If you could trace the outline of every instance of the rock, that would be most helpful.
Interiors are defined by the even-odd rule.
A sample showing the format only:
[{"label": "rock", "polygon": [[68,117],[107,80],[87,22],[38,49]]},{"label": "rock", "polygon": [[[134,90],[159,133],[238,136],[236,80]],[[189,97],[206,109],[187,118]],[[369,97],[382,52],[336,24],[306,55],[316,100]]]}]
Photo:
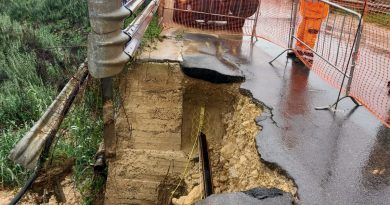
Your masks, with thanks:
[{"label": "rock", "polygon": [[213,186],[219,187],[220,185],[218,181],[217,180],[213,180]]},{"label": "rock", "polygon": [[226,159],[230,158],[233,154],[235,149],[235,147],[233,143],[230,142],[228,143],[223,147],[222,147],[221,151],[221,155],[223,155],[225,159]]},{"label": "rock", "polygon": [[244,163],[248,160],[247,159],[246,157],[242,155],[241,157],[240,155],[240,157],[239,163],[242,164],[246,164]]},{"label": "rock", "polygon": [[246,122],[245,120],[242,124],[243,127],[247,127],[252,121],[248,120]]},{"label": "rock", "polygon": [[201,175],[199,174],[201,173],[195,173],[192,175],[192,179],[199,179]]},{"label": "rock", "polygon": [[259,175],[258,170],[257,169],[253,170],[250,174],[251,176],[256,177]]},{"label": "rock", "polygon": [[235,168],[234,167],[230,167],[228,171],[229,171],[229,174],[231,178],[237,178],[238,176],[238,174]]},{"label": "rock", "polygon": [[214,193],[221,193],[220,187],[219,189],[218,187],[214,189]]},{"label": "rock", "polygon": [[227,177],[223,175],[224,176],[222,176],[219,178],[221,182],[226,182],[228,178]]},{"label": "rock", "polygon": [[191,190],[187,196],[183,196],[178,199],[174,198],[172,199],[172,203],[175,205],[191,205],[195,203],[197,201],[201,199],[202,195],[202,189],[200,185],[198,185]]},{"label": "rock", "polygon": [[243,179],[240,183],[243,187],[247,186],[248,182],[246,179]]}]

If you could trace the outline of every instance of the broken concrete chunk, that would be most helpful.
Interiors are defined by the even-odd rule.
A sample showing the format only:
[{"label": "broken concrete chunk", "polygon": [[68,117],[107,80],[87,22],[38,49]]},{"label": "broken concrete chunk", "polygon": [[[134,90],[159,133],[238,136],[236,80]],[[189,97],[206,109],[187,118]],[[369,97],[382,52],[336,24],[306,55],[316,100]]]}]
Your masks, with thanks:
[{"label": "broken concrete chunk", "polygon": [[274,188],[268,189],[255,188],[242,192],[248,195],[261,200],[261,199],[270,198],[281,196],[282,196],[284,192],[282,190]]},{"label": "broken concrete chunk", "polygon": [[243,205],[291,205],[293,202],[293,198],[290,193],[284,192],[278,189],[266,189],[256,188],[243,192],[238,192],[219,194],[215,194],[195,204],[198,205],[238,205],[236,204]]}]

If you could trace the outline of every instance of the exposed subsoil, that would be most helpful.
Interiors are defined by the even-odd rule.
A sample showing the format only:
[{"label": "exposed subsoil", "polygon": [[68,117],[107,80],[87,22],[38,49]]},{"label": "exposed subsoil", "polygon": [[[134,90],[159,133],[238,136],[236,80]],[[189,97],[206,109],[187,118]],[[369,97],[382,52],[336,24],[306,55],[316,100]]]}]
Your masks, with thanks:
[{"label": "exposed subsoil", "polygon": [[[292,181],[285,176],[276,168],[271,168],[262,162],[256,148],[255,137],[260,128],[256,125],[255,118],[261,114],[261,108],[254,104],[250,97],[240,94],[239,83],[222,83],[216,84],[186,76],[178,63],[142,63],[134,65],[119,78],[120,100],[121,105],[116,116],[116,157],[109,160],[109,169],[105,195],[105,204],[164,204],[161,200],[178,205],[193,204],[202,198],[203,181],[200,167],[198,146],[196,142],[200,132],[204,133],[207,138],[212,169],[213,187],[215,193],[242,191],[257,187],[264,188],[277,188],[295,194],[296,190]],[[179,179],[184,176],[183,180]]]},{"label": "exposed subsoil", "polygon": [[251,101],[250,97],[240,96],[239,100],[235,106],[234,112],[224,115],[224,122],[227,127],[226,132],[221,142],[215,145],[211,155],[214,169],[214,184],[216,193],[242,191],[257,187],[268,188],[278,188],[284,191],[289,192],[295,195],[296,191],[293,181],[282,174],[282,171],[277,168],[270,168],[265,162],[261,161],[255,142],[255,136],[260,130],[254,119],[261,114],[261,110]]},{"label": "exposed subsoil", "polygon": [[[205,117],[204,124],[201,131],[206,134],[209,146],[209,152],[212,169],[212,178],[214,193],[218,193],[243,191],[258,187],[265,188],[277,188],[295,195],[297,190],[293,181],[284,175],[282,171],[275,167],[268,166],[265,162],[262,161],[258,153],[255,141],[256,134],[260,131],[260,127],[256,125],[255,118],[261,114],[261,110],[259,106],[252,102],[251,98],[240,94],[239,89],[239,84],[214,84],[199,80],[191,79],[185,82],[183,125],[183,139],[187,139],[189,135],[193,138],[194,129],[197,127],[200,107],[204,107]],[[198,162],[194,162],[191,170],[185,179],[188,196],[173,200],[174,204],[182,205],[187,204],[191,204],[200,199],[202,186],[202,177]],[[194,143],[188,143],[189,139],[183,141],[184,145]],[[183,150],[188,150],[190,146],[186,145]]]}]

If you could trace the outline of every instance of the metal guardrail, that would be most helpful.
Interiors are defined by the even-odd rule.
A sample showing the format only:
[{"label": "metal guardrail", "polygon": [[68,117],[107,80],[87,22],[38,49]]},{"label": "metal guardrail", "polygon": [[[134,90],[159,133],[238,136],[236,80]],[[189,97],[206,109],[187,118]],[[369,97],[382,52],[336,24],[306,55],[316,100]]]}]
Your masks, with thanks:
[{"label": "metal guardrail", "polygon": [[34,169],[36,165],[41,152],[44,145],[49,136],[53,131],[58,130],[74,99],[87,77],[88,71],[84,62],[80,67],[77,73],[70,79],[66,85],[41,117],[34,125],[26,134],[16,145],[11,151],[9,157],[10,159],[26,168],[30,169]]},{"label": "metal guardrail", "polygon": [[132,22],[130,24],[124,31],[130,38],[130,42],[125,47],[124,51],[129,57],[133,58],[134,56],[136,51],[140,45],[143,36],[159,6],[159,0],[152,0],[149,4],[144,10],[141,15],[140,15]]},{"label": "metal guardrail", "polygon": [[17,163],[21,164],[22,166],[30,169],[34,169],[34,171],[25,184],[11,201],[8,205],[13,205],[17,204],[28,190],[39,175],[43,166],[48,156],[52,142],[53,142],[56,134],[63,120],[67,114],[73,103],[82,86],[84,86],[88,75],[88,71],[84,62],[80,67],[78,71],[69,81],[46,111],[30,130],[17,144],[11,151],[9,158]]},{"label": "metal guardrail", "polygon": [[130,59],[134,57],[135,52],[138,48],[145,31],[152,19],[152,17],[158,8],[160,0],[152,0],[135,20],[126,28],[122,31],[123,20],[133,14],[144,4],[145,0],[133,0],[126,3],[122,6],[119,0],[112,1],[106,0],[89,0],[89,6],[92,31],[89,35],[88,40],[88,65],[91,75],[96,78],[104,78],[111,77],[120,73]]}]

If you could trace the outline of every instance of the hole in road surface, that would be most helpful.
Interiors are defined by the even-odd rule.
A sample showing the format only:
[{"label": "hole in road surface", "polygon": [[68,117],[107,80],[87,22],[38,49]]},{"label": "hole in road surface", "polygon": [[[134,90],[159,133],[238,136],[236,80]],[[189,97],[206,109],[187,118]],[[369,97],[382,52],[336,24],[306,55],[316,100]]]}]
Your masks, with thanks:
[{"label": "hole in road surface", "polygon": [[[296,189],[293,182],[277,168],[271,168],[261,160],[257,150],[255,138],[260,129],[254,119],[261,114],[261,108],[254,103],[251,98],[240,94],[239,83],[214,84],[203,80],[191,78],[183,74],[179,64],[151,63],[136,64],[120,77],[120,90],[123,102],[123,109],[119,108],[117,116],[116,125],[118,139],[117,152],[117,158],[112,160],[110,164],[106,192],[106,198],[121,198],[121,203],[146,202],[164,204],[169,201],[172,195],[174,204],[190,204],[200,199],[202,191],[202,174],[199,162],[199,151],[196,142],[200,132],[204,133],[207,138],[212,174],[213,189],[215,193],[243,191],[253,188],[277,188],[295,195]],[[114,190],[131,190],[137,194],[121,193]],[[127,174],[132,172],[137,174]]]}]

